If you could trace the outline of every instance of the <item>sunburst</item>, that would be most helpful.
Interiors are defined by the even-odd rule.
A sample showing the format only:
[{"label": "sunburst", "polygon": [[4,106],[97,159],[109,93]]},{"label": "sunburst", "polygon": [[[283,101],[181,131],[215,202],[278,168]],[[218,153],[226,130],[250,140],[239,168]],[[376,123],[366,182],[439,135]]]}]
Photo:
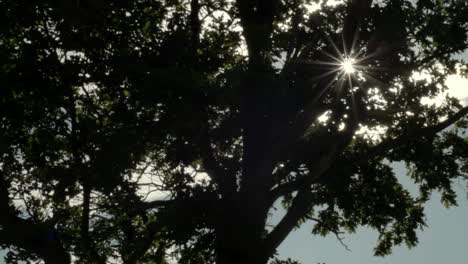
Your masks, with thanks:
[{"label": "sunburst", "polygon": [[344,58],[344,59],[341,63],[341,70],[345,73],[349,75],[355,73],[356,71],[356,69],[354,65],[355,63],[355,59],[351,58]]},{"label": "sunburst", "polygon": [[[327,61],[313,61],[312,64],[318,64],[329,70],[315,78],[317,80],[333,74],[337,76],[331,81],[337,83],[340,89],[343,88],[343,84],[348,83],[346,84],[350,85],[349,89],[354,90],[353,83],[359,86],[359,82],[368,81],[378,82],[376,78],[372,76],[372,72],[382,70],[380,67],[366,65],[366,61],[378,55],[376,52],[366,54],[367,52],[366,47],[357,48],[358,40],[358,34],[356,33],[353,38],[351,46],[347,48],[343,39],[343,47],[340,49],[330,37],[326,33],[325,35],[329,44],[334,50],[334,54],[324,51],[321,52],[331,60]],[[334,85],[331,83],[326,87],[328,88]]]},{"label": "sunburst", "polygon": [[315,101],[317,100],[332,89],[336,91],[338,95],[342,95],[346,91],[350,93],[353,98],[355,90],[363,87],[362,85],[369,82],[376,83],[380,83],[379,78],[374,76],[375,72],[386,70],[380,66],[368,64],[375,58],[380,55],[381,51],[370,52],[364,43],[360,43],[359,38],[359,28],[356,28],[352,41],[347,46],[343,33],[341,34],[342,42],[342,46],[338,44],[327,33],[323,32],[323,35],[328,43],[320,52],[325,56],[321,56],[315,60],[306,59],[298,57],[295,62],[312,65],[316,66],[312,68],[318,69],[310,79],[310,83],[317,83],[321,82],[321,88],[316,95]]},{"label": "sunburst", "polygon": [[[320,82],[321,88],[314,97],[314,102],[318,101],[331,90],[334,90],[334,97],[340,98],[347,94],[349,95],[350,101],[346,103],[351,109],[351,116],[355,119],[359,119],[358,105],[361,101],[356,99],[357,91],[369,86],[369,82],[374,82],[378,83],[378,79],[371,75],[373,72],[382,70],[382,68],[369,65],[370,61],[377,56],[379,56],[378,52],[369,52],[365,44],[360,45],[358,38],[357,28],[350,45],[346,45],[343,35],[341,36],[343,40],[342,47],[336,44],[328,34],[323,34],[328,42],[329,49],[325,48],[320,51],[324,56],[320,56],[319,60],[311,60],[303,59],[299,62],[316,66],[320,73],[311,78],[311,82],[319,84]],[[358,96],[365,94],[365,91],[361,91]]]}]

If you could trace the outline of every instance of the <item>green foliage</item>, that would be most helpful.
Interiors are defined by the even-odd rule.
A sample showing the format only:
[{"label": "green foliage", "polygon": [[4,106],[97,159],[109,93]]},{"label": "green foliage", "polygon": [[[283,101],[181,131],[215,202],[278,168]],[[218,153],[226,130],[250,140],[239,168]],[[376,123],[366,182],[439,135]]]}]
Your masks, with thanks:
[{"label": "green foliage", "polygon": [[[312,219],[312,233],[321,236],[355,231],[362,225],[376,229],[380,234],[375,254],[389,254],[393,245],[417,246],[416,231],[425,226],[424,204],[434,191],[440,192],[444,206],[457,205],[452,183],[460,178],[468,179],[467,107],[456,98],[445,95],[447,76],[458,73],[467,76],[467,61],[453,57],[468,48],[468,5],[466,1],[378,1],[356,0],[332,6],[323,1],[212,1],[208,0],[128,1],[32,1],[2,0],[0,4],[0,226],[0,246],[11,249],[6,258],[9,263],[42,259],[49,263],[69,263],[72,255],[81,263],[103,263],[111,259],[129,263],[168,263],[170,257],[182,263],[266,263],[290,231]],[[419,195],[412,196],[398,181],[390,163],[400,161],[407,163],[409,177],[419,186]],[[280,199],[289,213],[272,231],[266,227],[268,210]],[[343,55],[355,58],[355,74],[345,73],[340,65]],[[444,95],[440,104],[424,103]],[[273,259],[274,264],[298,262]],[[320,4],[320,10],[312,11],[313,4]]]}]

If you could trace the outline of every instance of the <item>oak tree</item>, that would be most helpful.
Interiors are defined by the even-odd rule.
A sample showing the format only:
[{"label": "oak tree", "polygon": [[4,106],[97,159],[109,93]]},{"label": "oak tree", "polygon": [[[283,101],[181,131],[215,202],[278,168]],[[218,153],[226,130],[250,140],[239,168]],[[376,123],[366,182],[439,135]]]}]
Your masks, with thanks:
[{"label": "oak tree", "polygon": [[[367,225],[381,234],[374,253],[381,255],[389,254],[392,246],[404,243],[411,247],[417,244],[416,231],[425,225],[424,205],[433,191],[439,191],[446,206],[457,204],[452,184],[457,178],[468,178],[468,143],[464,138],[467,126],[468,107],[446,93],[448,75],[467,75],[467,62],[457,55],[468,49],[468,2],[461,0],[351,0],[347,1],[277,0],[146,0],[130,1],[80,0],[44,1],[2,0],[0,6],[0,245],[9,251],[6,258],[10,263],[26,260],[42,260],[46,263],[166,263],[172,256],[180,263],[261,264],[272,260],[278,247],[293,229],[311,220],[315,235],[340,234]],[[409,177],[419,186],[419,195],[413,195],[398,181],[391,164],[398,161],[407,163]],[[267,225],[269,212],[281,202],[287,212],[275,226]]]}]

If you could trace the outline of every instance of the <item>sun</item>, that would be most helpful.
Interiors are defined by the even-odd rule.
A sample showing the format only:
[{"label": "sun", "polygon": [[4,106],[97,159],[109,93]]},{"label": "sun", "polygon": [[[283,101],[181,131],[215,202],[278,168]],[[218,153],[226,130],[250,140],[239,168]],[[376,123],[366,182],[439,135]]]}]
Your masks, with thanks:
[{"label": "sun", "polygon": [[352,58],[345,58],[341,63],[341,69],[347,74],[353,74],[356,70],[354,66],[354,64],[355,60]]}]

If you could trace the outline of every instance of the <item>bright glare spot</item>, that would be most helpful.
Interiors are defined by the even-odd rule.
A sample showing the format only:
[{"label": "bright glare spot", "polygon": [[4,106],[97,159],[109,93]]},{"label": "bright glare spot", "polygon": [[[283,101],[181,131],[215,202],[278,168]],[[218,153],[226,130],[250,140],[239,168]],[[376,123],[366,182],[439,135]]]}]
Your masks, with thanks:
[{"label": "bright glare spot", "polygon": [[370,104],[372,104],[374,108],[383,110],[387,108],[388,104],[388,103],[384,98],[379,88],[375,87],[376,88],[370,88],[368,91],[368,100]]},{"label": "bright glare spot", "polygon": [[355,72],[354,63],[354,59],[350,58],[346,58],[341,64],[341,67],[343,71],[347,74],[351,74]]},{"label": "bright glare spot", "polygon": [[[463,77],[458,74],[448,75],[445,84],[448,88],[448,90],[439,94],[433,98],[425,97],[421,98],[421,103],[427,105],[434,105],[439,108],[443,103],[447,95],[459,99],[462,105],[468,105],[468,79]],[[424,80],[430,81],[430,75],[420,74],[417,76],[413,75],[414,79],[418,80]],[[414,78],[415,77],[419,79]]]},{"label": "bright glare spot", "polygon": [[331,112],[332,111],[328,110],[326,111],[321,115],[317,118],[317,122],[318,121],[323,124],[327,123],[328,119],[329,120],[331,116]]},{"label": "bright glare spot", "polygon": [[424,81],[431,82],[432,80],[432,76],[426,71],[423,71],[419,72],[414,72],[411,77],[413,80],[414,81]]},{"label": "bright glare spot", "polygon": [[344,124],[343,122],[339,124],[338,131],[343,131],[344,130],[346,126],[345,123]]},{"label": "bright glare spot", "polygon": [[336,6],[342,4],[343,4],[346,2],[342,0],[329,0],[325,3],[327,3],[327,5],[332,6]]},{"label": "bright glare spot", "polygon": [[[309,13],[309,14],[317,11],[321,9],[321,5],[325,3],[326,6],[333,7],[346,3],[342,0],[327,0],[329,1],[323,0],[318,0],[320,1],[315,1],[311,3],[306,3],[304,6],[308,12],[305,14]],[[311,1],[306,1],[309,2]]]},{"label": "bright glare spot", "polygon": [[362,137],[367,140],[374,143],[381,142],[383,136],[384,136],[388,129],[387,127],[379,125],[371,127],[370,127],[366,125],[360,125],[360,127],[356,132],[356,136]]},{"label": "bright glare spot", "polygon": [[448,90],[448,94],[451,96],[458,98],[464,105],[468,105],[468,79],[464,78],[461,76],[457,74],[458,75],[451,75],[447,78],[446,83],[449,89]]}]

